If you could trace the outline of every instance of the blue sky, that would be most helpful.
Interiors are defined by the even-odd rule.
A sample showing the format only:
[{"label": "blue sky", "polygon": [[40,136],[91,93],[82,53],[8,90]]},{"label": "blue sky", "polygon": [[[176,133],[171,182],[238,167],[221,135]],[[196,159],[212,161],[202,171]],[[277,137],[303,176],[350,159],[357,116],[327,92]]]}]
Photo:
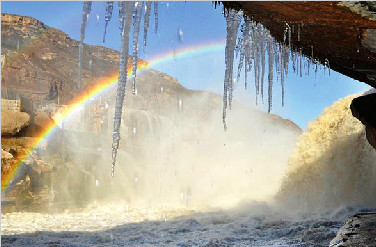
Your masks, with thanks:
[{"label": "blue sky", "polygon": [[[205,2],[159,2],[159,23],[158,32],[154,34],[154,15],[152,15],[148,35],[148,44],[145,54],[140,48],[139,57],[146,60],[165,52],[189,46],[224,40],[226,35],[226,28],[221,6],[215,9],[211,1]],[[313,120],[322,112],[323,108],[348,95],[365,91],[370,87],[365,84],[361,83],[333,71],[329,75],[321,70],[315,75],[299,77],[293,74],[290,66],[289,76],[286,80],[286,88],[285,107],[281,108],[280,87],[279,82],[275,84],[274,92],[273,113],[292,120],[305,130],[308,122]],[[154,67],[175,77],[187,88],[194,89],[210,90],[222,94],[223,90],[223,79],[225,66],[224,50],[212,53],[184,59]],[[12,2],[2,1],[1,6],[2,13],[9,13],[34,17],[40,20],[49,26],[61,29],[74,39],[78,40],[79,36],[83,2],[49,2],[45,1],[33,2]],[[94,2],[87,27],[85,43],[95,45],[103,45],[110,48],[118,49],[120,44],[120,35],[117,16],[117,4],[114,9],[114,15],[107,30],[106,43],[102,42],[104,27],[105,2]],[[246,93],[240,85],[236,93],[236,99],[255,107],[253,96],[253,86]],[[183,41],[179,42],[178,35],[179,28],[183,31]],[[266,105],[256,106],[261,109],[266,109]],[[249,75],[249,85],[254,82]],[[140,33],[140,42],[143,37]]]}]

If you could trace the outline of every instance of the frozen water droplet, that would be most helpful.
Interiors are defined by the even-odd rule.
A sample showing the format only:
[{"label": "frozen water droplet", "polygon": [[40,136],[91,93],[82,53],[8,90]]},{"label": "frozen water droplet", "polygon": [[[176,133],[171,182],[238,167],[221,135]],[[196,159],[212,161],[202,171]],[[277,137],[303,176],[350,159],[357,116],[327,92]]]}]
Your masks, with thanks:
[{"label": "frozen water droplet", "polygon": [[180,27],[178,30],[178,38],[179,42],[183,42],[183,31]]},{"label": "frozen water droplet", "polygon": [[179,103],[178,101],[179,107],[179,111],[183,110],[182,109],[182,99],[179,99]]}]

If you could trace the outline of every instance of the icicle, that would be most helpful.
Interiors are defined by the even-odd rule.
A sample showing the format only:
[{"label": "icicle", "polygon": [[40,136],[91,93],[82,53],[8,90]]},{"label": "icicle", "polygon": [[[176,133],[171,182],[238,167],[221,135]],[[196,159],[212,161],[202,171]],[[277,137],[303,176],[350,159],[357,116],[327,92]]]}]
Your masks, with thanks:
[{"label": "icicle", "polygon": [[292,51],[292,56],[293,70],[294,74],[296,71],[296,52],[294,51]]},{"label": "icicle", "polygon": [[261,50],[260,48],[261,56],[261,98],[263,102],[264,94],[264,84],[265,66],[265,36],[266,32],[265,29],[262,29],[261,37],[260,42]]},{"label": "icicle", "polygon": [[[239,58],[238,69],[236,82],[237,81],[238,83],[241,75],[241,71],[244,63],[244,43],[243,38],[240,38],[238,43],[237,45],[236,52],[236,56],[237,58],[239,54]],[[242,26],[242,32],[244,31]]]},{"label": "icicle", "polygon": [[250,38],[250,26],[251,20],[248,18],[250,17],[245,16],[245,20],[243,34],[243,47],[242,52],[243,50],[244,67],[245,83],[244,81],[245,89],[247,89],[247,74],[249,70],[250,72],[250,67],[252,66],[251,55],[251,49],[252,42]]},{"label": "icicle", "polygon": [[[289,49],[284,45],[282,45],[281,50],[282,50],[281,59],[282,60],[281,63],[282,68],[281,69],[281,84],[282,104],[282,108],[284,105],[284,101],[285,87],[284,89],[285,83],[285,72],[287,76],[286,67],[288,64],[288,57],[286,60],[286,51],[284,50]],[[287,64],[286,62],[287,59]]]},{"label": "icicle", "polygon": [[143,45],[143,50],[145,53],[147,40],[147,35],[149,24],[151,10],[151,6],[152,2],[150,1],[149,0],[146,4],[145,8],[144,21],[144,28]]},{"label": "icicle", "polygon": [[132,66],[133,67],[132,74],[132,93],[135,94],[136,86],[136,74],[137,70],[138,50],[138,40],[140,28],[141,16],[142,16],[143,2],[141,1],[135,3],[134,17],[133,26],[133,47]]},{"label": "icicle", "polygon": [[119,14],[119,19],[124,22],[120,24],[122,28],[121,35],[121,43],[119,61],[119,76],[117,88],[115,109],[114,118],[113,135],[112,152],[111,175],[113,178],[114,174],[115,165],[116,163],[117,151],[119,147],[120,135],[121,120],[122,110],[124,99],[126,86],[127,76],[128,58],[129,40],[129,36],[130,28],[132,21],[132,15],[134,7],[134,2],[119,2],[119,10],[121,6],[123,8],[120,16]]},{"label": "icicle", "polygon": [[108,24],[112,17],[112,16],[114,1],[109,1],[107,2],[106,3],[106,7],[105,22],[105,26],[103,38],[103,43],[105,43],[105,38]]},{"label": "icicle", "polygon": [[299,70],[300,68],[300,77],[302,77],[302,47],[300,50],[300,63],[299,68],[300,66]]},{"label": "icicle", "polygon": [[328,68],[328,72],[330,76],[330,66],[329,61],[330,60],[326,59],[325,60],[324,70],[326,68]]},{"label": "icicle", "polygon": [[155,24],[155,33],[157,32],[158,28],[158,1],[155,1],[154,4],[154,8]]},{"label": "icicle", "polygon": [[274,69],[273,71],[274,57],[274,43],[272,39],[271,35],[268,35],[268,113],[270,113],[272,108],[272,95],[273,79],[273,75]]},{"label": "icicle", "polygon": [[300,24],[298,24],[298,33],[297,36],[299,42],[300,40]]},{"label": "icicle", "polygon": [[276,70],[277,80],[279,79],[280,73],[280,64],[281,66],[280,59],[280,55],[278,42],[277,44],[275,40],[273,40],[274,46],[274,55]]},{"label": "icicle", "polygon": [[89,13],[90,13],[91,9],[92,2],[90,1],[85,1],[83,5],[83,11],[81,27],[80,34],[79,48],[78,61],[78,84],[77,86],[79,90],[81,89],[82,73],[83,45],[85,37],[85,31]]},{"label": "icicle", "polygon": [[227,30],[226,44],[225,53],[225,66],[226,64],[224,83],[223,106],[223,119],[224,129],[227,130],[226,121],[226,114],[227,106],[231,108],[233,88],[233,72],[234,50],[236,45],[237,33],[242,15],[242,11],[238,11],[230,9],[227,14],[226,18]]},{"label": "icicle", "polygon": [[124,25],[125,13],[125,1],[118,1],[118,5],[119,17],[119,21],[120,23],[119,28],[121,32],[121,34],[124,29]]}]

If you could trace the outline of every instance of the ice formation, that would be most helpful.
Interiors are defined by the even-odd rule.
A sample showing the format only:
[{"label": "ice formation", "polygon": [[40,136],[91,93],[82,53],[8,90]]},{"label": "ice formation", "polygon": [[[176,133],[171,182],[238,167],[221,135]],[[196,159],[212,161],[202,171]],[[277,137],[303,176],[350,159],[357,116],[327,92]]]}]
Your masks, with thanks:
[{"label": "ice formation", "polygon": [[[253,21],[249,16],[244,16],[244,21],[240,28],[241,34],[236,44],[235,44],[240,23],[243,15],[242,11],[237,11],[230,9],[225,11],[227,30],[225,58],[226,69],[224,79],[223,108],[223,122],[225,130],[226,128],[226,115],[227,107],[231,108],[233,93],[233,87],[232,78],[234,59],[234,50],[239,57],[236,80],[238,82],[244,65],[244,80],[245,88],[247,89],[248,72],[250,72],[253,66],[256,105],[260,95],[263,102],[264,95],[264,79],[266,71],[266,60],[268,60],[268,113],[272,110],[273,79],[275,74],[276,81],[280,80],[281,86],[281,91],[282,107],[285,103],[285,80],[288,74],[289,65],[290,59],[292,63],[293,72],[302,77],[304,69],[308,75],[313,63],[315,66],[315,73],[317,69],[321,65],[318,60],[313,58],[313,47],[311,47],[311,57],[306,57],[303,53],[302,48],[293,47],[291,42],[293,33],[295,28],[294,25],[286,23],[283,32],[283,39],[279,42],[271,36],[270,32],[262,25]],[[304,26],[299,24],[297,27],[297,40],[300,41],[300,29]],[[324,72],[329,66],[329,62],[326,58],[324,62]]]},{"label": "ice formation", "polygon": [[112,154],[111,175],[114,176],[114,171],[116,162],[117,152],[119,146],[120,136],[121,118],[126,86],[127,76],[128,59],[129,39],[129,34],[132,21],[132,17],[134,9],[134,2],[119,2],[119,10],[121,10],[119,17],[121,24],[121,42],[119,62],[119,73],[117,89],[116,96],[116,101],[114,117],[113,135]]},{"label": "ice formation", "polygon": [[144,28],[143,45],[143,51],[145,52],[147,41],[147,35],[149,24],[151,8],[152,1],[148,1],[145,6],[144,23]]},{"label": "ice formation", "polygon": [[155,1],[154,3],[154,7],[155,23],[155,33],[157,32],[158,28],[158,1]]},{"label": "ice formation", "polygon": [[108,24],[112,17],[112,16],[114,1],[109,1],[106,3],[106,7],[105,22],[105,26],[103,38],[103,43],[105,42],[105,38]]},{"label": "ice formation", "polygon": [[[294,73],[302,76],[304,68],[309,73],[312,63],[316,74],[320,64],[318,60],[313,58],[313,46],[312,50],[312,56],[308,58],[302,55],[302,49],[292,47],[291,39],[296,27],[287,23],[283,32],[283,38],[282,42],[277,42],[266,28],[259,23],[254,22],[250,17],[244,16],[242,11],[227,9],[225,13],[227,29],[225,56],[225,66],[223,105],[223,121],[224,129],[227,130],[226,121],[227,108],[231,108],[233,97],[234,83],[239,81],[244,66],[244,83],[246,90],[248,73],[254,70],[255,96],[257,105],[260,95],[263,103],[264,95],[264,81],[267,64],[268,88],[268,112],[272,111],[274,72],[277,80],[280,80],[282,92],[282,106],[284,105],[285,89],[285,79],[288,74],[288,64],[291,59]],[[114,120],[112,152],[112,177],[114,174],[117,152],[119,146],[121,118],[127,78],[129,39],[129,32],[133,23],[132,90],[134,95],[136,91],[135,83],[137,70],[138,42],[142,12],[144,7],[144,30],[143,45],[145,51],[152,2],[139,1],[135,2],[119,1],[118,5],[121,36],[121,42],[119,64],[119,73]],[[83,46],[86,25],[91,8],[91,1],[84,1],[79,48],[79,71],[78,88],[81,88]],[[103,42],[105,42],[105,37],[108,24],[112,17],[114,2],[109,0],[106,4],[105,27]],[[155,33],[158,29],[158,2],[154,2]],[[239,58],[236,78],[233,77],[233,66],[235,59],[235,52]],[[303,25],[297,24],[297,40],[300,41],[300,32]],[[241,29],[241,34],[238,39],[238,30],[243,18],[244,20]],[[329,61],[325,58],[324,69],[329,66]]]},{"label": "ice formation", "polygon": [[89,13],[90,13],[91,9],[92,2],[90,1],[85,1],[83,7],[83,11],[81,27],[80,34],[79,50],[78,63],[78,85],[78,89],[81,89],[82,73],[82,63],[83,49],[83,45],[85,37],[85,31]]},{"label": "ice formation", "polygon": [[135,94],[136,88],[136,74],[137,70],[138,50],[138,39],[139,35],[141,18],[142,14],[143,4],[145,4],[141,1],[137,2],[135,2],[134,16],[133,27],[133,46],[132,67],[132,93]]},{"label": "ice formation", "polygon": [[226,54],[225,61],[226,66],[225,73],[224,83],[223,106],[223,123],[226,131],[226,113],[227,107],[231,108],[233,89],[233,71],[234,55],[235,45],[236,47],[237,32],[242,16],[242,12],[240,12],[230,9],[227,14],[226,18],[227,28],[227,35],[225,53]]},{"label": "ice formation", "polygon": [[[135,84],[137,68],[138,50],[138,40],[143,9],[145,4],[144,27],[144,35],[143,39],[144,49],[145,49],[150,16],[151,6],[152,2],[136,1],[138,2],[128,1],[118,1],[119,21],[119,27],[121,35],[121,42],[119,60],[119,75],[116,96],[116,101],[114,117],[113,135],[112,154],[111,172],[113,177],[117,154],[117,151],[119,147],[122,110],[125,94],[127,75],[129,52],[129,42],[131,26],[133,23],[133,42],[132,46],[133,50],[132,63],[132,90],[133,94],[137,94]],[[83,14],[81,26],[81,33],[79,47],[79,55],[78,88],[81,88],[83,51],[83,45],[85,37],[85,30],[92,3],[91,1],[85,1],[83,7]],[[114,1],[106,1],[105,28],[103,38],[104,43],[108,24],[113,15]],[[158,25],[158,2],[154,2],[155,26],[155,31],[157,31]]]}]

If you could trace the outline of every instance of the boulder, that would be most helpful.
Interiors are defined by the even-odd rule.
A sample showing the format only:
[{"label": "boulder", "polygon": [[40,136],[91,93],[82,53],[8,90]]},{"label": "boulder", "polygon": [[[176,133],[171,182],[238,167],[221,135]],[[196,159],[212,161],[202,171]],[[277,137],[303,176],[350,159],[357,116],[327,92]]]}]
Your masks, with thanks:
[{"label": "boulder", "polygon": [[345,224],[340,230],[337,235],[330,243],[330,247],[347,247],[354,246],[375,246],[376,226],[376,213],[368,213],[360,213],[350,217]]},{"label": "boulder", "polygon": [[354,99],[353,100],[350,106],[353,116],[360,120],[365,126],[366,128],[366,134],[368,142],[376,149],[376,116],[375,112],[376,100],[376,93],[369,93],[362,96],[358,97]]},{"label": "boulder", "polygon": [[1,115],[1,136],[12,136],[20,132],[20,130],[29,125],[30,121],[30,117],[27,113],[23,112],[2,112]]},{"label": "boulder", "polygon": [[12,154],[8,152],[3,150],[2,148],[1,151],[1,160],[6,159],[4,160],[12,159],[13,157],[13,155]]},{"label": "boulder", "polygon": [[48,113],[40,111],[37,111],[34,118],[34,125],[38,127],[38,128],[42,128],[42,129],[53,124],[54,124],[54,122],[50,115]]}]

